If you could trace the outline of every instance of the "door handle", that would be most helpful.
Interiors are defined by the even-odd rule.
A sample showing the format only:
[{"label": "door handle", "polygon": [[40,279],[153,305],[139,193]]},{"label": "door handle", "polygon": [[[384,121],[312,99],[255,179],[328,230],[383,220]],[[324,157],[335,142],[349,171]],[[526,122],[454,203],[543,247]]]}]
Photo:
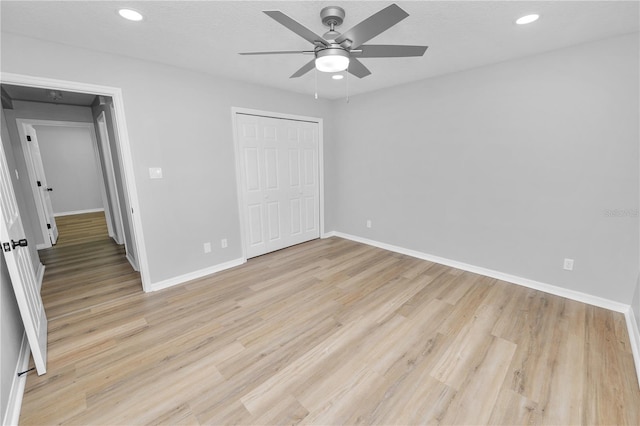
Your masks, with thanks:
[{"label": "door handle", "polygon": [[50,192],[53,191],[53,188],[47,187],[46,190]]},{"label": "door handle", "polygon": [[11,245],[13,249],[14,249],[19,246],[21,247],[25,247],[29,244],[28,243],[26,239],[21,239],[17,241],[16,241],[12,239],[11,241]]}]

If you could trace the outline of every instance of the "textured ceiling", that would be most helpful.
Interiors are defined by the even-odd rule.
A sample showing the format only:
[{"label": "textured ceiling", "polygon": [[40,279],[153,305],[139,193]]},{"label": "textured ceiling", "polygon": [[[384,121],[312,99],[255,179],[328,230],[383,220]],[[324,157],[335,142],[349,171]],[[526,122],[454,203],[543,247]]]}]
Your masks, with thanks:
[{"label": "textured ceiling", "polygon": [[[319,11],[327,5],[338,5],[347,10],[342,32],[393,2],[387,1],[125,1],[11,1],[1,0],[1,31],[178,66],[207,73],[311,95],[315,88],[315,73],[311,72],[298,79],[288,79],[290,75],[310,59],[308,55],[238,56],[237,52],[269,50],[306,50],[311,46],[306,41],[263,14],[261,10],[280,10],[317,33],[322,34],[326,31],[319,18]],[[633,1],[399,1],[398,5],[409,13],[410,17],[370,41],[377,44],[421,44],[430,46],[423,58],[361,59],[373,74],[363,79],[349,77],[348,86],[351,95],[530,55],[595,40],[639,31],[639,2]],[[347,80],[333,81],[328,74],[317,72],[319,97],[334,99],[345,96]],[[138,23],[122,20],[115,11],[124,5],[143,12],[145,20]],[[518,26],[513,22],[520,16],[534,12],[542,15],[540,20],[528,26]]]}]

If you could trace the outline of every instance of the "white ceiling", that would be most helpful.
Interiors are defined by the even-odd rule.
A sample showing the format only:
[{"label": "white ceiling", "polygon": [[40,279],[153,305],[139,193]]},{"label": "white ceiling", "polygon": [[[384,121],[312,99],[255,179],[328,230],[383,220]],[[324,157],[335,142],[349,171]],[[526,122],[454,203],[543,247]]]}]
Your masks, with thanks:
[{"label": "white ceiling", "polygon": [[[320,35],[326,31],[319,18],[319,11],[327,5],[338,5],[347,10],[342,32],[393,2],[389,1],[107,1],[2,1],[0,2],[2,31],[168,64],[234,79],[312,95],[315,87],[314,71],[298,79],[288,77],[311,58],[303,55],[239,56],[237,52],[269,50],[308,50],[310,44],[260,11],[278,9]],[[373,74],[363,79],[349,78],[348,84],[351,95],[530,55],[595,40],[639,31],[639,1],[559,1],[400,1],[396,3],[411,15],[392,28],[371,40],[371,44],[413,44],[430,46],[423,58],[361,59]],[[332,81],[327,74],[317,72],[319,97],[333,99],[345,97],[347,81]],[[143,13],[146,19],[139,23],[124,21],[115,11],[122,6],[131,7]],[[541,20],[527,26],[518,26],[513,22],[520,16],[535,12],[541,15]]]}]

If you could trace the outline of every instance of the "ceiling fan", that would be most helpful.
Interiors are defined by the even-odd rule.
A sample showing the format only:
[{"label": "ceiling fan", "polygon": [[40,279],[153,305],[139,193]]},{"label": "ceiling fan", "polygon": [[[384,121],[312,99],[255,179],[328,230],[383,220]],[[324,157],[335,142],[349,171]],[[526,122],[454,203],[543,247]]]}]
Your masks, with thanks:
[{"label": "ceiling fan", "polygon": [[370,75],[370,71],[358,58],[418,57],[425,53],[427,46],[400,45],[366,45],[365,43],[410,15],[394,3],[376,13],[342,34],[335,29],[343,23],[345,12],[341,7],[331,6],[323,8],[320,13],[322,23],[330,29],[321,37],[280,11],[263,11],[264,13],[314,45],[313,50],[303,51],[284,51],[250,52],[239,53],[244,55],[303,54],[314,54],[314,59],[307,63],[294,73],[290,78],[297,78],[307,73],[315,67],[321,72],[340,72],[346,70],[350,73],[360,78]]}]

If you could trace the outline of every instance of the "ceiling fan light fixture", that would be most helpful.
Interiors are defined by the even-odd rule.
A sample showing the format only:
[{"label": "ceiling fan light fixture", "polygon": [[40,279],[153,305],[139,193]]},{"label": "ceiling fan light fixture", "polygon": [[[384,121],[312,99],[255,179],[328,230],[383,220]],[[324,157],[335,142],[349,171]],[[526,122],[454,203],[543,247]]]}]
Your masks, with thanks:
[{"label": "ceiling fan light fixture", "polygon": [[132,9],[123,8],[118,10],[118,14],[123,18],[132,21],[142,21],[143,19],[143,15],[139,12]]},{"label": "ceiling fan light fixture", "polygon": [[349,64],[349,59],[348,52],[342,49],[332,48],[321,50],[316,53],[315,65],[318,71],[335,73],[343,71],[347,69]]},{"label": "ceiling fan light fixture", "polygon": [[516,20],[516,24],[521,25],[529,24],[530,23],[534,22],[539,19],[540,16],[537,14],[531,14],[523,16]]},{"label": "ceiling fan light fixture", "polygon": [[342,74],[334,74],[333,76],[332,74],[332,79],[335,80],[340,80],[344,78],[344,75]]}]

